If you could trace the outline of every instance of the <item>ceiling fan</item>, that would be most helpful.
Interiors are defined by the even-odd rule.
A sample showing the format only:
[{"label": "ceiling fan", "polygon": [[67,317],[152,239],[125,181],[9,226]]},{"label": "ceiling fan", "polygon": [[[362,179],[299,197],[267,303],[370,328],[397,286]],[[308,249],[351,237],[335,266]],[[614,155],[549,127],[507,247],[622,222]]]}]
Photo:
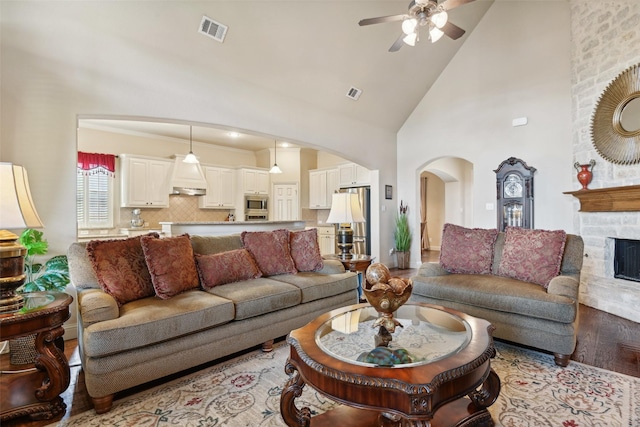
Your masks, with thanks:
[{"label": "ceiling fan", "polygon": [[429,36],[433,44],[445,34],[452,39],[459,39],[466,31],[448,21],[448,11],[474,0],[446,0],[440,3],[436,0],[412,0],[409,4],[407,14],[394,15],[364,19],[358,22],[360,26],[399,21],[402,21],[402,33],[389,49],[390,52],[398,51],[402,46],[403,43],[413,46],[419,41],[419,28],[428,26]]}]

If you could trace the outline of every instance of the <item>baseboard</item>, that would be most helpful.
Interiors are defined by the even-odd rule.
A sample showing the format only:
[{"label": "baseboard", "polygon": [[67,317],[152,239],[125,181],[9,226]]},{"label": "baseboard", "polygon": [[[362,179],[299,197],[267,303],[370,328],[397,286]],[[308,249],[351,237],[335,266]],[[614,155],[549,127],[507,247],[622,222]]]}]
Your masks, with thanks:
[{"label": "baseboard", "polygon": [[65,331],[63,336],[64,340],[66,340],[77,339],[78,335],[77,334],[78,327],[77,323],[65,323],[63,326]]}]

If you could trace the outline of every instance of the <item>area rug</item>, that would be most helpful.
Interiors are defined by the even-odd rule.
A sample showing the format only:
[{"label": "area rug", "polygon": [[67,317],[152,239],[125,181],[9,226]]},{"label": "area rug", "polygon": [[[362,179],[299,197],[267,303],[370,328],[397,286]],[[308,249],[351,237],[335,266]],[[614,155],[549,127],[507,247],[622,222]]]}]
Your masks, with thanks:
[{"label": "area rug", "polygon": [[[279,412],[280,393],[288,378],[283,369],[288,355],[288,345],[280,342],[270,354],[256,350],[220,364],[115,402],[112,411],[99,416],[92,410],[54,424],[61,426],[111,426],[130,427],[137,426],[232,427],[285,426]],[[592,367],[572,361],[567,368],[557,367],[549,355],[497,342],[497,355],[491,364],[503,383],[498,400],[489,408],[497,427],[536,427],[543,426],[566,427],[640,427],[640,379]],[[296,400],[297,407],[308,406],[315,415],[333,408],[336,404],[307,386],[302,396]]]}]

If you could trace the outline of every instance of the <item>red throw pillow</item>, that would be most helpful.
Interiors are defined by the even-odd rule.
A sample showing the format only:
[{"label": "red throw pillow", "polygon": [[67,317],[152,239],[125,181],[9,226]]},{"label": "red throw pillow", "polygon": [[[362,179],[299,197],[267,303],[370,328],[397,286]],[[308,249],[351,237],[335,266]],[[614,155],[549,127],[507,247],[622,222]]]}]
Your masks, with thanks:
[{"label": "red throw pillow", "polygon": [[525,229],[516,227],[507,227],[505,234],[505,243],[498,271],[498,275],[538,284],[546,288],[551,280],[559,274],[566,240],[566,232],[561,230],[554,231]]},{"label": "red throw pillow", "polygon": [[263,276],[250,253],[245,249],[238,249],[220,253],[205,255],[195,254],[195,260],[203,289],[209,289],[215,286],[223,284],[258,278]]},{"label": "red throw pillow", "polygon": [[290,248],[291,256],[294,262],[296,269],[301,272],[312,271],[316,271],[323,268],[323,262],[318,242],[317,229],[313,229],[290,232]]},{"label": "red throw pillow", "polygon": [[257,232],[241,232],[241,238],[244,247],[248,250],[255,260],[260,270],[264,276],[269,276],[289,273],[293,274],[297,272],[294,262],[290,254],[289,235],[289,231],[285,229],[278,229],[280,230]]},{"label": "red throw pillow", "polygon": [[476,228],[470,229],[448,223],[444,225],[441,245],[440,260],[440,265],[447,271],[451,273],[470,274],[491,274],[491,269],[493,260],[494,246],[498,233],[497,229],[484,229]]},{"label": "red throw pillow", "polygon": [[[131,301],[155,295],[155,293],[142,249],[141,236],[120,240],[97,240],[89,242],[86,247],[87,253],[100,286],[103,290],[114,298],[119,306]],[[159,237],[157,233],[150,233],[146,238],[155,239]]]},{"label": "red throw pillow", "polygon": [[195,264],[193,251],[188,234],[184,234],[179,236],[160,239],[154,239],[142,237],[141,242],[146,262],[148,267],[155,293],[160,299],[167,299],[185,291],[199,287],[199,279]]}]

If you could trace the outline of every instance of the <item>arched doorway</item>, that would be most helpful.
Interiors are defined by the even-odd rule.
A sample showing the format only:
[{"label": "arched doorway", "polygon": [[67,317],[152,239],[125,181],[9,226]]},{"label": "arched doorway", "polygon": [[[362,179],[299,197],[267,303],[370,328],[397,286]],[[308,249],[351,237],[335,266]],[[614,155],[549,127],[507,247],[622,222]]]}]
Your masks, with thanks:
[{"label": "arched doorway", "polygon": [[473,203],[473,164],[465,159],[454,157],[446,157],[431,161],[425,164],[419,174],[419,181],[418,186],[420,206],[421,251],[440,251],[442,229],[445,223],[451,223],[463,226],[471,226],[473,215],[472,209]]}]

